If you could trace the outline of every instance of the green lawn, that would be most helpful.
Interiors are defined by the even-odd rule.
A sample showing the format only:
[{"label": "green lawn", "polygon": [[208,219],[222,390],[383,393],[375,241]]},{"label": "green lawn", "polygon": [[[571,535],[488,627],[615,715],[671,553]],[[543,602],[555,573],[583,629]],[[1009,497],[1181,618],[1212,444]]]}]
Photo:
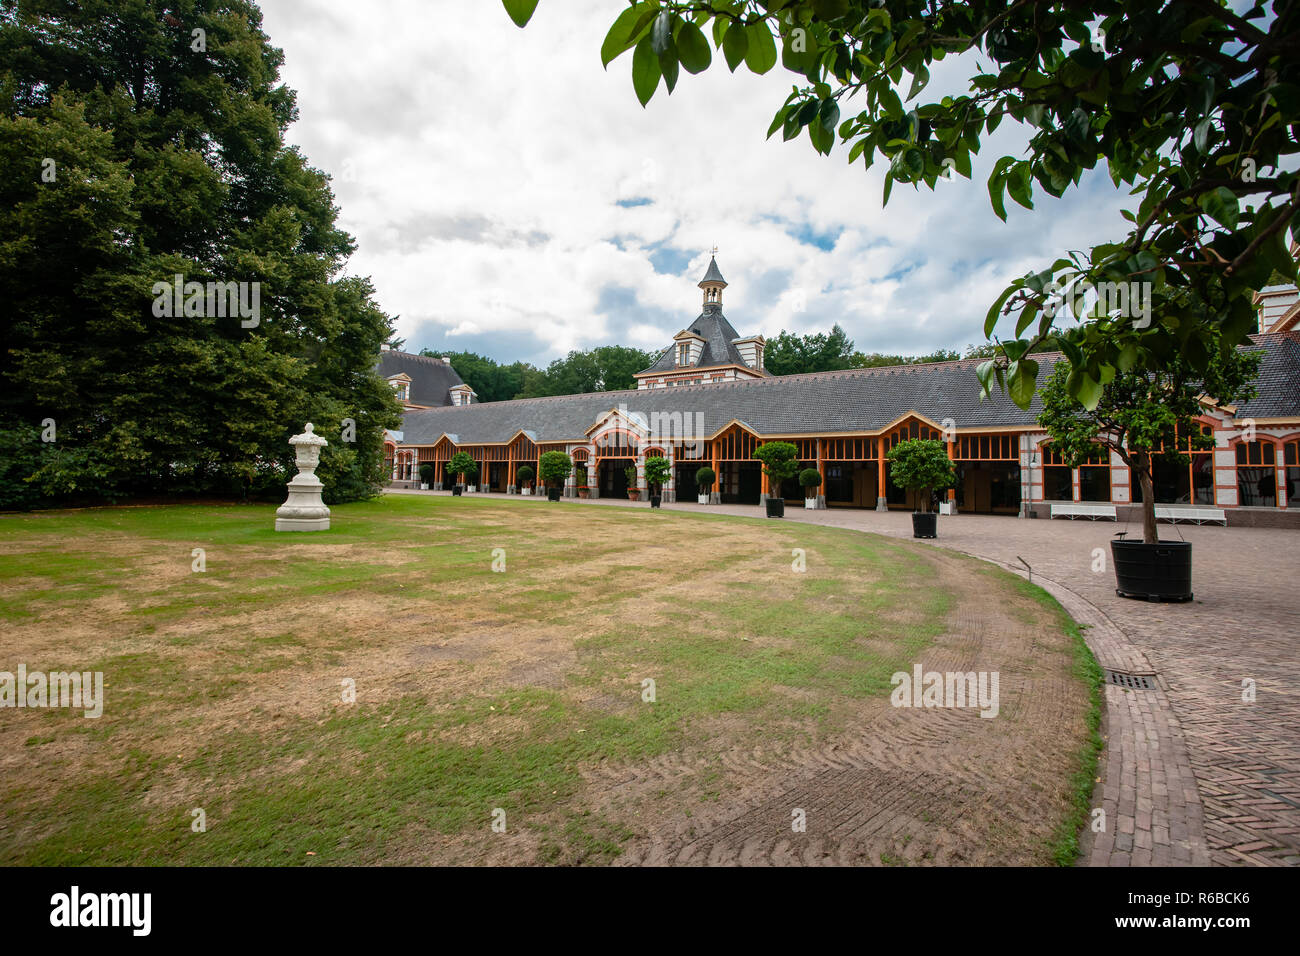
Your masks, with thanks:
[{"label": "green lawn", "polygon": [[[904,669],[949,626],[952,598],[926,548],[803,524],[565,503],[392,495],[376,501],[336,507],[327,534],[275,534],[272,506],[129,507],[0,517],[0,618],[6,634],[0,669],[103,671],[105,714],[95,721],[61,709],[1,711],[0,864],[289,864],[608,861],[630,840],[647,836],[682,794],[640,794],[631,802],[608,799],[591,780],[600,767],[641,767],[665,755],[700,754],[690,800],[721,800],[746,783],[725,772],[716,755],[726,748],[815,746],[852,726],[889,694],[891,673]],[[1064,634],[1058,612],[1011,583],[997,599]],[[793,548],[806,551],[807,572],[792,571]],[[496,809],[505,810],[506,835],[489,828]],[[204,809],[206,833],[190,829],[194,808]],[[205,550],[206,572],[192,571],[195,548]],[[356,703],[343,701],[344,681],[356,682]],[[642,700],[645,679],[655,681],[655,702]]]}]

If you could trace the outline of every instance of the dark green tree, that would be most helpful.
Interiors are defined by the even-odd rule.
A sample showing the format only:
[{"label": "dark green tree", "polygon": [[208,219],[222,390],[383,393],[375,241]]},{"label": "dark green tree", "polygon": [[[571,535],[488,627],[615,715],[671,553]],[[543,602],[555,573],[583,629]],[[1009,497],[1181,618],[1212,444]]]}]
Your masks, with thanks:
[{"label": "dark green tree", "polygon": [[541,376],[525,386],[519,397],[525,398],[554,395],[588,393],[636,388],[634,374],[645,369],[658,358],[658,353],[620,346],[602,346],[586,351],[572,351],[564,358],[553,361]]},{"label": "dark green tree", "polygon": [[464,484],[467,476],[471,481],[478,472],[478,463],[466,452],[458,450],[449,460],[446,466],[447,474],[455,476],[457,484]]},{"label": "dark green tree", "polygon": [[1132,470],[1142,489],[1143,535],[1145,543],[1158,543],[1152,456],[1162,450],[1168,461],[1188,463],[1180,448],[1207,449],[1215,447],[1215,437],[1203,435],[1196,417],[1203,412],[1202,401],[1207,394],[1223,406],[1231,406],[1253,398],[1261,353],[1232,350],[1224,353],[1215,342],[1208,343],[1211,359],[1207,367],[1199,370],[1175,351],[1157,370],[1131,370],[1120,373],[1105,386],[1094,409],[1083,409],[1069,396],[1068,379],[1073,372],[1066,363],[1059,363],[1042,390],[1043,411],[1038,420],[1051,437],[1052,445],[1069,467],[1077,467],[1100,447],[1116,453]]},{"label": "dark green tree", "polygon": [[548,451],[541,455],[539,461],[539,476],[545,486],[550,487],[561,485],[573,471],[573,462],[569,455],[561,451]]},{"label": "dark green tree", "polygon": [[768,342],[764,350],[764,366],[772,375],[784,375],[847,369],[853,367],[854,345],[840,326],[835,324],[830,333],[816,333],[801,336],[784,330]]},{"label": "dark green tree", "polygon": [[902,441],[889,450],[885,457],[889,460],[889,476],[896,486],[917,492],[919,511],[927,512],[931,491],[953,487],[956,481],[955,467],[941,441],[916,438]]},{"label": "dark green tree", "polygon": [[770,441],[758,446],[753,453],[753,457],[763,462],[762,472],[770,479],[775,496],[779,497],[779,490],[783,482],[795,476],[798,470],[798,449],[793,443],[780,441]]},{"label": "dark green tree", "polygon": [[[294,95],[277,80],[282,58],[261,30],[261,13],[247,0],[177,0],[163,12],[146,0],[69,4],[47,0],[7,0],[0,9],[0,291],[7,317],[0,329],[0,444],[26,448],[44,420],[55,422],[57,438],[36,448],[31,473],[3,470],[6,483],[19,482],[27,503],[72,495],[116,496],[165,493],[280,494],[293,468],[287,439],[310,420],[328,441],[319,470],[330,502],[373,494],[382,478],[382,430],[399,422],[399,406],[373,369],[381,344],[392,335],[389,319],[375,306],[368,281],[339,274],[354,244],[339,228],[327,178],[283,140],[295,112]],[[232,313],[236,302],[187,295],[180,310],[163,293],[179,274],[185,283],[235,283],[247,312]]]}]

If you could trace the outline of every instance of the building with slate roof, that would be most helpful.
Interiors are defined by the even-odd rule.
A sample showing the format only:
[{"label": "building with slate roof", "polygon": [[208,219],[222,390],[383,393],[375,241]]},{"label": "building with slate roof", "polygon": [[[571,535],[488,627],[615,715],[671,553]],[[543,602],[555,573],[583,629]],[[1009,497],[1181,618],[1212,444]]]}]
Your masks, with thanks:
[{"label": "building with slate roof", "polygon": [[398,398],[407,409],[462,405],[471,404],[475,394],[454,370],[448,357],[431,357],[386,349],[381,352],[377,367],[380,375],[391,384]]},{"label": "building with slate roof", "polygon": [[691,325],[674,336],[673,345],[664,351],[653,365],[634,376],[640,389],[647,389],[710,384],[767,377],[763,362],[764,340],[762,336],[740,337],[722,312],[722,292],[728,284],[722,276],[715,257],[711,258],[705,277],[697,284],[703,291],[702,312]]},{"label": "building with slate roof", "polygon": [[[706,501],[759,504],[768,494],[801,501],[799,486],[770,487],[752,453],[765,440],[794,442],[803,467],[818,468],[823,478],[818,506],[911,509],[916,502],[888,479],[885,455],[898,441],[919,437],[943,441],[957,466],[958,484],[948,492],[950,507],[959,512],[1046,516],[1053,502],[1114,504],[1121,519],[1141,494],[1123,461],[1108,452],[1076,469],[1064,466],[1038,424],[1039,398],[1023,411],[1001,392],[981,401],[975,359],[773,377],[762,368],[762,337],[741,338],[720,311],[724,278],[713,259],[703,280],[704,309],[650,368],[637,375],[637,389],[486,403],[455,400],[455,385],[435,383],[436,395],[414,391],[401,433],[388,436],[386,450],[394,482],[414,482],[421,464],[434,464],[436,489],[453,482],[444,465],[459,450],[479,461],[479,489],[518,493],[517,469],[553,449],[569,453],[577,469],[564,491],[567,496],[627,497],[627,466],[637,466],[638,485],[644,490],[644,461],[657,455],[673,462],[672,479],[662,492],[666,500],[696,500],[695,473],[706,464],[719,476]],[[1294,515],[1300,520],[1300,331],[1267,331],[1252,337],[1251,349],[1263,351],[1257,397],[1235,409],[1206,402],[1199,424],[1217,440],[1215,449],[1190,453],[1190,465],[1160,460],[1155,471],[1159,502],[1225,510],[1233,523],[1275,523],[1295,499]],[[1043,385],[1061,356],[1050,354],[1039,357],[1039,386]]]}]

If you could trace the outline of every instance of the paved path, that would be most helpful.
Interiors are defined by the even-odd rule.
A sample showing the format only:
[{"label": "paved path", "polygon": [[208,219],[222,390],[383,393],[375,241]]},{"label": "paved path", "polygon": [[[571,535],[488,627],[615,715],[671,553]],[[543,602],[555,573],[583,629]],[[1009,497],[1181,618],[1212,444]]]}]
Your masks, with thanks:
[{"label": "paved path", "polygon": [[[1195,601],[1185,604],[1157,604],[1117,597],[1108,544],[1118,528],[1113,522],[1055,521],[962,515],[940,518],[937,545],[962,551],[1024,572],[1021,558],[1033,568],[1033,578],[1054,593],[1080,625],[1101,666],[1131,674],[1153,675],[1149,691],[1107,686],[1106,750],[1094,804],[1106,810],[1106,831],[1086,834],[1083,851],[1092,865],[1300,865],[1300,647],[1295,620],[1300,612],[1300,536],[1294,530],[1161,525],[1161,535],[1193,542]],[[787,519],[911,538],[910,514],[849,509],[809,510],[787,507]],[[708,506],[709,513],[762,516],[757,506]],[[582,505],[648,507],[645,502],[593,500]],[[681,503],[666,508],[703,511],[700,505]],[[1097,548],[1105,561],[1104,570],[1095,570]],[[521,504],[542,504],[544,500],[512,497]]]}]

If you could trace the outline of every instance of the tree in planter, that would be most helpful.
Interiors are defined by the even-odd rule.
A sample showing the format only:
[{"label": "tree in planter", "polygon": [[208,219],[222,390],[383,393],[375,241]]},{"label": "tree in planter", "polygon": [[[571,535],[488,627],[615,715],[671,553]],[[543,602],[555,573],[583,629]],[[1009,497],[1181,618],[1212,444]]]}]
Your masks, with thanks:
[{"label": "tree in planter", "polygon": [[816,489],[820,486],[822,481],[820,472],[814,468],[807,468],[800,472],[798,477],[800,485],[805,489],[805,499],[812,499],[817,496]]},{"label": "tree in planter", "polygon": [[429,461],[419,466],[419,474],[422,484],[426,485],[430,485],[434,482],[434,478],[436,470],[434,464]]},{"label": "tree in planter", "polygon": [[646,458],[645,467],[646,480],[652,498],[660,496],[663,486],[671,479],[672,467],[668,459],[661,457]]},{"label": "tree in planter", "polygon": [[797,448],[793,443],[776,441],[763,443],[753,452],[753,457],[763,462],[762,471],[770,480],[775,490],[773,497],[780,498],[780,487],[783,482],[794,477],[798,473]]},{"label": "tree in planter", "polygon": [[516,472],[516,480],[519,487],[527,488],[534,476],[534,471],[532,467],[527,465],[523,465],[518,468]]},{"label": "tree in planter", "polygon": [[478,473],[478,466],[475,460],[467,453],[462,451],[454,454],[446,466],[448,473],[457,476],[457,484],[465,484],[465,477],[473,478]]},{"label": "tree in planter", "polygon": [[712,467],[704,466],[697,470],[695,477],[698,493],[701,496],[708,496],[717,478],[716,473]]},{"label": "tree in planter", "polygon": [[890,477],[896,485],[918,493],[919,512],[927,513],[930,494],[934,489],[944,489],[954,486],[956,479],[955,468],[942,442],[936,440],[908,439],[897,444],[885,456],[890,462]]},{"label": "tree in planter", "polygon": [[632,465],[625,468],[625,475],[627,483],[627,492],[630,500],[638,500],[640,491],[638,483],[638,477],[636,465]]},{"label": "tree in planter", "polygon": [[1152,457],[1163,448],[1167,459],[1187,465],[1188,457],[1180,451],[1185,447],[1204,450],[1215,447],[1214,437],[1204,435],[1195,419],[1202,411],[1202,398],[1209,395],[1222,407],[1247,401],[1254,395],[1260,355],[1230,348],[1225,355],[1216,336],[1203,344],[1212,357],[1204,371],[1197,370],[1178,348],[1171,348],[1160,368],[1132,369],[1118,373],[1102,390],[1097,406],[1089,411],[1070,396],[1067,380],[1072,371],[1066,363],[1059,363],[1042,389],[1043,411],[1038,420],[1050,436],[1053,448],[1067,465],[1075,468],[1100,446],[1118,455],[1131,469],[1142,489],[1143,541],[1148,544],[1158,543]]},{"label": "tree in planter", "polygon": [[573,462],[569,455],[561,451],[549,451],[542,454],[539,460],[539,474],[544,486],[551,487],[558,485],[562,486],[573,470]]}]

